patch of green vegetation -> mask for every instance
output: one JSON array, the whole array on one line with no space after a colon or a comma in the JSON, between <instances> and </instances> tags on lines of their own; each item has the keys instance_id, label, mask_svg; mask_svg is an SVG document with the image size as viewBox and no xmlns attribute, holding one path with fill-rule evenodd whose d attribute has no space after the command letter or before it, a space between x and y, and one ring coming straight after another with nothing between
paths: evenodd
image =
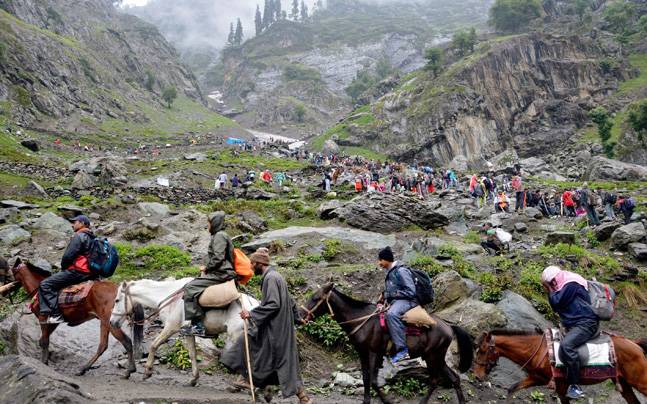
<instances>
[{"instance_id":1,"label":"patch of green vegetation","mask_svg":"<svg viewBox=\"0 0 647 404\"><path fill-rule=\"evenodd\" d=\"M19 187L21 188L27 185L31 179L30 178L17 175L10 173L4 172L0 172L0 187L3 191L3 193L10 188L15 187Z\"/></svg>"},{"instance_id":2,"label":"patch of green vegetation","mask_svg":"<svg viewBox=\"0 0 647 404\"><path fill-rule=\"evenodd\" d=\"M60 35L46 29L43 29L34 25L28 23L16 17L9 13L4 10L0 9L0 21L7 23L14 24L24 29L32 31L38 32L57 42L67 47L78 50L83 49L79 42L72 38Z\"/></svg>"},{"instance_id":3,"label":"patch of green vegetation","mask_svg":"<svg viewBox=\"0 0 647 404\"><path fill-rule=\"evenodd\" d=\"M337 350L342 349L348 351L352 349L347 335L338 323L329 315L323 315L301 327L301 331L323 345L325 347L331 350Z\"/></svg>"},{"instance_id":4,"label":"patch of green vegetation","mask_svg":"<svg viewBox=\"0 0 647 404\"><path fill-rule=\"evenodd\" d=\"M544 258L553 259L555 258L576 260L579 264L572 269L588 278L595 277L599 279L603 279L616 274L622 267L618 261L611 257L597 254L581 246L561 243L549 246L545 245L539 248L539 252Z\"/></svg>"},{"instance_id":5,"label":"patch of green vegetation","mask_svg":"<svg viewBox=\"0 0 647 404\"><path fill-rule=\"evenodd\" d=\"M399 396L407 399L411 399L420 395L425 395L427 392L428 384L416 378L410 377L406 378L401 378L394 382L384 387L384 392L388 394L392 392Z\"/></svg>"},{"instance_id":6,"label":"patch of green vegetation","mask_svg":"<svg viewBox=\"0 0 647 404\"><path fill-rule=\"evenodd\" d=\"M97 79L96 79L94 70L90 64L90 62L84 57L80 57L79 60L80 65L84 75L94 83L97 83Z\"/></svg>"},{"instance_id":7,"label":"patch of green vegetation","mask_svg":"<svg viewBox=\"0 0 647 404\"><path fill-rule=\"evenodd\" d=\"M321 81L321 75L319 71L315 69L299 64L294 64L294 63L286 66L283 71L283 76L286 81L313 81L317 82Z\"/></svg>"},{"instance_id":8,"label":"patch of green vegetation","mask_svg":"<svg viewBox=\"0 0 647 404\"><path fill-rule=\"evenodd\" d=\"M636 77L625 81L620 84L618 94L622 95L642 89L647 88L647 53L642 53L638 54L634 54L629 56L629 61L632 66L639 69L640 71L639 75Z\"/></svg>"},{"instance_id":9,"label":"patch of green vegetation","mask_svg":"<svg viewBox=\"0 0 647 404\"><path fill-rule=\"evenodd\" d=\"M324 248L322 254L323 258L329 261L335 258L341 251L342 243L340 240L332 239L326 239L324 242Z\"/></svg>"},{"instance_id":10,"label":"patch of green vegetation","mask_svg":"<svg viewBox=\"0 0 647 404\"><path fill-rule=\"evenodd\" d=\"M631 191L635 191L647 187L647 181L589 181L589 187L592 189L596 189L600 188L606 190L625 189ZM531 180L542 185L548 186L560 189L581 187L583 182L569 181L560 181L547 179L543 179L535 177L530 177Z\"/></svg>"},{"instance_id":11,"label":"patch of green vegetation","mask_svg":"<svg viewBox=\"0 0 647 404\"><path fill-rule=\"evenodd\" d=\"M15 98L19 105L25 108L28 108L32 106L31 96L28 90L21 86L15 84L12 88Z\"/></svg>"},{"instance_id":12,"label":"patch of green vegetation","mask_svg":"<svg viewBox=\"0 0 647 404\"><path fill-rule=\"evenodd\" d=\"M191 266L191 258L190 254L172 246L166 245L149 245L135 249L131 244L121 243L114 243L120 258L120 263L112 279L116 282L153 277L162 278L171 276L177 279L190 276L195 276L200 271L195 267Z\"/></svg>"},{"instance_id":13,"label":"patch of green vegetation","mask_svg":"<svg viewBox=\"0 0 647 404\"><path fill-rule=\"evenodd\" d=\"M282 158L262 156L257 156L247 152L242 152L237 155L233 155L228 152L222 152L212 157L220 164L235 165L250 169L253 168L264 169L268 169L272 171L285 171L302 170L309 164L306 162L288 158Z\"/></svg>"},{"instance_id":14,"label":"patch of green vegetation","mask_svg":"<svg viewBox=\"0 0 647 404\"><path fill-rule=\"evenodd\" d=\"M466 243L475 244L479 244L481 240L479 233L473 230L471 230L467 232L467 234L463 237L463 241Z\"/></svg>"},{"instance_id":15,"label":"patch of green vegetation","mask_svg":"<svg viewBox=\"0 0 647 404\"><path fill-rule=\"evenodd\" d=\"M181 339L176 339L173 345L167 353L161 358L161 362L166 364L177 369L183 370L187 369L191 367L191 363L190 356L188 350L184 346Z\"/></svg>"}]
</instances>

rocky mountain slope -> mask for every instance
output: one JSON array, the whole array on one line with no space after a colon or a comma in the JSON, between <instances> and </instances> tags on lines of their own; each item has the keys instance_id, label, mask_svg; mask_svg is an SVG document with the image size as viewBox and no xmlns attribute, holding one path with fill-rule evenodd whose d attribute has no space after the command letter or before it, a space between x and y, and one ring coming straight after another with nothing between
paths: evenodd
<instances>
[{"instance_id":1,"label":"rocky mountain slope","mask_svg":"<svg viewBox=\"0 0 647 404\"><path fill-rule=\"evenodd\" d=\"M229 106L245 113L239 119L259 128L282 128L299 135L315 133L328 126L353 107L350 98L344 91L360 71L373 72L380 60L399 73L408 73L421 67L424 63L422 55L424 48L448 38L454 30L464 26L483 26L489 2L471 1L459 4L438 0L411 2L366 3L353 0L330 2L327 8L315 13L307 23L279 21L257 37L247 41L241 46L225 50L222 57L224 69L222 88Z\"/></svg>"},{"instance_id":2,"label":"rocky mountain slope","mask_svg":"<svg viewBox=\"0 0 647 404\"><path fill-rule=\"evenodd\" d=\"M123 134L123 128L149 125L157 110L163 109L162 91L168 87L175 87L178 94L177 105L195 109L198 119L208 120L212 114L203 107L204 100L193 74L179 62L176 52L159 33L155 27L136 18L117 11L110 0L75 1L67 0L26 1L2 0L0 4L0 59L0 97L5 115L12 115L12 120L24 126L55 130L62 132L99 133L105 132ZM184 125L177 125L176 130L181 131Z\"/></svg>"}]
</instances>

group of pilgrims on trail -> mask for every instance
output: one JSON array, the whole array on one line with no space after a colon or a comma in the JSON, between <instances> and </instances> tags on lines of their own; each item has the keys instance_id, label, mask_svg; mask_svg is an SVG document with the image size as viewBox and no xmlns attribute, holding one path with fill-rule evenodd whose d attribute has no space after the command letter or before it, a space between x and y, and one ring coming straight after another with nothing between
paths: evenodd
<instances>
[{"instance_id":1,"label":"group of pilgrims on trail","mask_svg":"<svg viewBox=\"0 0 647 404\"><path fill-rule=\"evenodd\" d=\"M434 299L430 279L425 273L408 267L394 258L394 253L388 245L379 251L377 263L385 272L384 291L377 304L361 302L345 295L329 283L320 289L300 308L289 292L285 278L272 266L269 250L261 247L249 257L247 270L261 276L261 302L236 291L237 283L246 281L252 274L242 276L237 265L238 252L225 230L225 213L220 211L208 215L207 226L211 236L206 263L197 278L157 282L146 280L125 282L118 286L108 281L97 280L90 261L97 237L92 233L90 220L81 214L71 222L75 233L63 255L60 272L48 275L17 260L11 271L17 285L22 285L37 301L30 306L42 325L43 362L49 359L47 348L49 335L62 321L74 326L95 317L101 320L102 339L97 355L80 371L84 373L105 349L109 332L119 339L129 353L130 365L126 376L135 371L130 340L118 327L129 317L140 329L146 319L158 314L165 328L150 347L144 377L151 377L155 349L177 331L187 338L192 359L194 385L198 376L195 354L195 337L211 337L226 331L227 341L220 360L226 367L241 375L234 387L248 388L280 385L283 397L297 396L301 404L312 403L300 375L296 327L327 313L341 325L360 356L364 386L364 403L370 402L372 387L385 403L389 400L377 383L377 372L385 355L395 365L412 358L421 357L427 364L429 387L423 401L427 402L441 377L451 382L461 403L465 401L458 374L445 363L445 354L452 340L457 340L460 354L459 371L464 372L472 368L480 379L495 367L501 355L517 362L528 374L528 378L512 387L510 393L531 386L552 384L563 402L583 397L581 385L601 382L599 378L585 376L585 363L581 363L581 346L599 334L600 320L608 320L613 310L613 291L605 284L606 296L592 294L600 284L554 266L546 267L541 276L541 281L548 294L551 307L560 316L563 333L559 347L554 354L566 367L563 377L552 371L554 363L548 352L552 349L541 334L530 332L516 336L515 332L495 330L485 332L477 340L476 361L472 337L461 327L450 324L420 308ZM647 395L647 340L634 341L611 335L616 359L608 376L617 384L628 402L636 402L632 387ZM60 309L58 295L62 288L89 280L96 280L84 305ZM213 286L226 293L234 292L228 307L203 308L202 299ZM513 350L510 338L536 338L532 344L523 343ZM143 319L141 304L148 306L154 312Z\"/></svg>"}]
</instances>

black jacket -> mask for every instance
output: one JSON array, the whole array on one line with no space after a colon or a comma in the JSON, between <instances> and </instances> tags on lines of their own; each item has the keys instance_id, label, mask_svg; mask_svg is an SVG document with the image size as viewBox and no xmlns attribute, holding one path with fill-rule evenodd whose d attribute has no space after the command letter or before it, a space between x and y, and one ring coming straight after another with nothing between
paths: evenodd
<instances>
[{"instance_id":1,"label":"black jacket","mask_svg":"<svg viewBox=\"0 0 647 404\"><path fill-rule=\"evenodd\" d=\"M90 230L87 231L77 232L68 245L61 260L61 270L71 269L70 267L75 264L76 259L80 256L86 256L89 252L91 247L91 243L95 236Z\"/></svg>"}]
</instances>

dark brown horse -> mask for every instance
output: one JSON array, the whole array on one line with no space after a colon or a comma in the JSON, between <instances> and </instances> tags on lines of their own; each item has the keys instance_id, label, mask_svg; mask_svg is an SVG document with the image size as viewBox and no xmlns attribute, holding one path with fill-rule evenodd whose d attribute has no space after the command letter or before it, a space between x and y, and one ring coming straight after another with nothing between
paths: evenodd
<instances>
[{"instance_id":1,"label":"dark brown horse","mask_svg":"<svg viewBox=\"0 0 647 404\"><path fill-rule=\"evenodd\" d=\"M62 308L62 313L69 326L76 326L95 318L100 320L100 337L99 346L96 353L85 366L81 368L77 375L82 375L88 371L108 346L109 333L119 340L126 350L128 355L128 368L124 377L127 378L136 371L131 340L120 328L111 326L110 319L117 291L117 285L107 281L96 281L92 287L85 300L74 306ZM17 259L12 269L15 280L25 289L29 296L36 295L40 283L51 274L30 264ZM32 305L32 311L39 321L41 329L41 337L39 343L41 350L41 361L48 365L49 357L49 338L59 324L46 324L47 317L40 314L37 305ZM135 338L141 338L144 329L135 326Z\"/></svg>"},{"instance_id":2,"label":"dark brown horse","mask_svg":"<svg viewBox=\"0 0 647 404\"><path fill-rule=\"evenodd\" d=\"M520 366L527 372L528 377L508 389L509 397L516 391L530 387L548 385L552 377L552 373L546 340L541 330L531 331L495 330L482 334L477 342L478 349L476 362L473 369L476 376L481 380L497 365L499 356L506 357ZM629 403L641 404L633 391L632 386L647 396L647 360L644 356L647 352L647 339L635 342L620 336L611 336L616 351L618 379L623 397ZM566 397L567 386L564 379L555 379L556 391L562 403L569 403L570 399ZM585 384L598 384L600 380L585 380L580 383Z\"/></svg>"},{"instance_id":3,"label":"dark brown horse","mask_svg":"<svg viewBox=\"0 0 647 404\"><path fill-rule=\"evenodd\" d=\"M336 290L333 284L328 284L316 292L301 310L300 315L306 322L322 315L329 314L337 321L348 335L351 343L359 354L362 368L364 391L363 403L370 403L371 386L375 389L382 402L386 403L390 402L377 384L378 371L387 352L389 336L382 328L378 315L373 315L378 307L374 304L358 301ZM421 357L426 361L429 377L428 392L419 403L427 403L438 383L445 378L449 379L455 390L460 403L464 403L465 399L461 388L459 376L445 363L445 356L452 339L457 338L460 355L459 371L466 372L471 366L473 355L472 339L466 331L456 326L450 326L436 317L438 324L428 330L423 330L419 336L407 336L407 345L412 358Z\"/></svg>"}]
</instances>

